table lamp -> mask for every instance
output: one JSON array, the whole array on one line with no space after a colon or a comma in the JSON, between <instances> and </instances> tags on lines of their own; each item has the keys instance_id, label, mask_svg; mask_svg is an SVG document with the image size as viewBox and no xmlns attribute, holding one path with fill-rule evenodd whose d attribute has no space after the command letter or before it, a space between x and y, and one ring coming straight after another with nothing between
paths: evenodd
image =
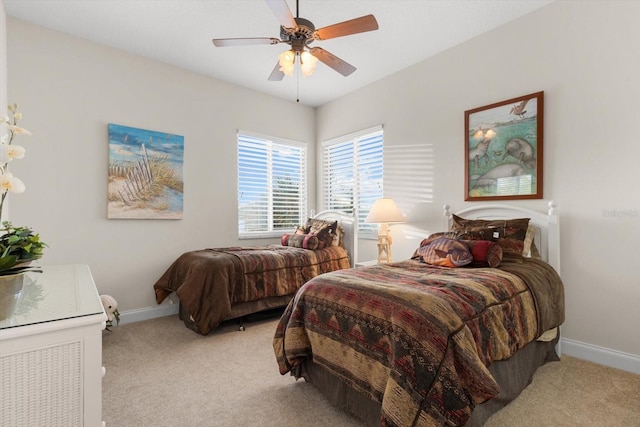
<instances>
[{"instance_id":1,"label":"table lamp","mask_svg":"<svg viewBox=\"0 0 640 427\"><path fill-rule=\"evenodd\" d=\"M375 201L365 220L366 223L376 223L380 224L378 234L378 263L387 263L392 261L391 248L392 240L389 231L389 223L401 223L406 222L404 215L400 211L394 201L390 198L382 198Z\"/></svg>"}]
</instances>

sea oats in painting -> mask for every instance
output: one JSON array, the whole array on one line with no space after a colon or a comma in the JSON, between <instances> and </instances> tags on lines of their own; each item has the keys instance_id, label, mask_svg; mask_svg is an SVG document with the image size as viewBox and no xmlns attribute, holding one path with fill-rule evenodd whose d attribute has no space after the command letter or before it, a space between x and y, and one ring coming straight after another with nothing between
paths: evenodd
<instances>
[{"instance_id":1,"label":"sea oats in painting","mask_svg":"<svg viewBox=\"0 0 640 427\"><path fill-rule=\"evenodd\" d=\"M109 123L108 215L109 219L181 219L183 208L183 170L184 136L129 127Z\"/></svg>"}]
</instances>

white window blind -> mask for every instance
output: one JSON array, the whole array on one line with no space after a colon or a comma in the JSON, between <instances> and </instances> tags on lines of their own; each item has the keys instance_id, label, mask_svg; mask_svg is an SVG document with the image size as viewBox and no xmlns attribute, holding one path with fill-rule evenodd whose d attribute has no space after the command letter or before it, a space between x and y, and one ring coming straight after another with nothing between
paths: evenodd
<instances>
[{"instance_id":1,"label":"white window blind","mask_svg":"<svg viewBox=\"0 0 640 427\"><path fill-rule=\"evenodd\" d=\"M306 220L307 192L307 150L305 144L242 132L238 132L238 216L239 238L273 237L281 235L285 231L289 231Z\"/></svg>"},{"instance_id":2,"label":"white window blind","mask_svg":"<svg viewBox=\"0 0 640 427\"><path fill-rule=\"evenodd\" d=\"M381 126L327 141L323 143L323 203L324 209L337 209L352 215L357 208L359 225L359 230L363 232L375 232L378 227L374 224L365 224L364 220L375 200L383 196L383 130Z\"/></svg>"}]
</instances>

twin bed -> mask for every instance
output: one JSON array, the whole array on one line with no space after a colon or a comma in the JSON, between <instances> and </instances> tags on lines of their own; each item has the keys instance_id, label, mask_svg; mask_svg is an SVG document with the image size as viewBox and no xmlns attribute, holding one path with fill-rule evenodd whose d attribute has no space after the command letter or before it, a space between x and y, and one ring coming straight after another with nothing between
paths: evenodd
<instances>
[{"instance_id":1,"label":"twin bed","mask_svg":"<svg viewBox=\"0 0 640 427\"><path fill-rule=\"evenodd\" d=\"M331 242L320 248L304 249L301 239L297 241L301 244L293 246L295 238L289 238L291 246L275 245L256 247L234 247L205 249L187 252L176 259L153 286L158 305L174 291L180 300L179 315L187 327L205 336L225 320L240 319L245 316L267 310L286 306L298 290L305 282L322 273L351 267L355 258L357 233L352 217L337 211L324 211L309 219L306 229L299 232L295 237L307 238L306 247L310 237L331 227ZM316 229L310 231L311 223Z\"/></svg>"},{"instance_id":2,"label":"twin bed","mask_svg":"<svg viewBox=\"0 0 640 427\"><path fill-rule=\"evenodd\" d=\"M345 231L340 243L318 250L277 246L254 248L225 248L188 252L176 260L154 286L158 303L173 291L180 297L180 316L187 326L206 336L219 322L270 308L286 306L274 335L273 346L280 373L302 378L314 385L332 404L353 414L369 426L481 426L494 413L514 399L530 382L536 370L548 361L559 360L559 326L564 322L564 291L560 276L559 223L555 207L551 202L547 214L511 205L480 205L452 214L447 207L445 213L454 231L425 238L411 260L353 269L357 247L357 227L352 218L338 212L323 212L317 216L330 222L337 221ZM461 256L448 240L464 239L468 248L486 248L484 253L471 249ZM473 257L473 263L454 269L466 257Z\"/></svg>"},{"instance_id":3,"label":"twin bed","mask_svg":"<svg viewBox=\"0 0 640 427\"><path fill-rule=\"evenodd\" d=\"M495 412L515 398L530 382L535 370L547 361L557 360L558 327L564 322L564 292L560 278L558 218L552 204L547 215L513 206L489 205L470 208L452 216L453 222L461 220L464 239L490 231L504 253L496 267L456 268L430 265L424 262L427 251L416 250L416 258L396 263L336 271L311 279L298 292L281 317L272 342L280 371L311 382L332 404L349 412L370 426L480 426ZM439 251L439 257L451 256L453 252ZM534 245L524 248L524 240L530 242L534 236ZM436 240L424 241L424 249Z\"/></svg>"}]
</instances>

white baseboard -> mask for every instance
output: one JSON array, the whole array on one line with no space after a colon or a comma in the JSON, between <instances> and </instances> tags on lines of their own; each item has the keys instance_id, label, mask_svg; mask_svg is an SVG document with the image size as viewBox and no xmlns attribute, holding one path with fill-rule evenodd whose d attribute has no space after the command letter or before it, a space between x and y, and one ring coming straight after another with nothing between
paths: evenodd
<instances>
[{"instance_id":1,"label":"white baseboard","mask_svg":"<svg viewBox=\"0 0 640 427\"><path fill-rule=\"evenodd\" d=\"M561 338L561 346L563 354L603 365L637 374L640 374L640 356L622 352L565 338Z\"/></svg>"},{"instance_id":2,"label":"white baseboard","mask_svg":"<svg viewBox=\"0 0 640 427\"><path fill-rule=\"evenodd\" d=\"M169 303L164 303L156 306L124 311L120 313L120 320L119 325L121 325L146 320L178 314L179 304L168 299Z\"/></svg>"}]
</instances>

